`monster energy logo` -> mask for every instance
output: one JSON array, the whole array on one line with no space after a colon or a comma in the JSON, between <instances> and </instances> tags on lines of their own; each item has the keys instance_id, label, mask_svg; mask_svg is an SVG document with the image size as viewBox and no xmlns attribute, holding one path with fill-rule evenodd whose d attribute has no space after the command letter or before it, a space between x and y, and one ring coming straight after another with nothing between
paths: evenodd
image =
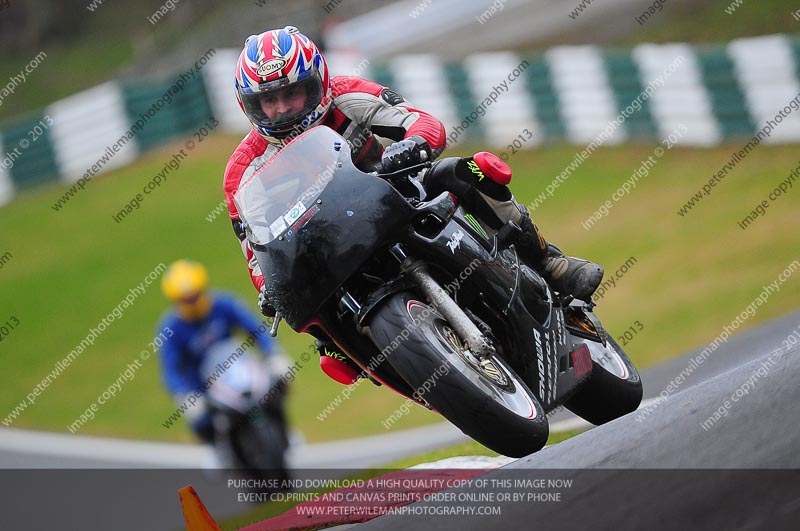
<instances>
[{"instance_id":1,"label":"monster energy logo","mask_svg":"<svg viewBox=\"0 0 800 531\"><path fill-rule=\"evenodd\" d=\"M465 217L474 229L482 236L488 240L488 235L478 221L470 214L466 214Z\"/></svg>"}]
</instances>

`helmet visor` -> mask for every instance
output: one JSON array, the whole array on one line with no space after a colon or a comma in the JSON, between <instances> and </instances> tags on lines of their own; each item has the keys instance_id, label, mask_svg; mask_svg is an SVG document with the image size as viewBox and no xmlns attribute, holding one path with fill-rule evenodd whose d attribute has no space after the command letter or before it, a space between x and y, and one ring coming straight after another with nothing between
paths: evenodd
<instances>
[{"instance_id":1,"label":"helmet visor","mask_svg":"<svg viewBox=\"0 0 800 531\"><path fill-rule=\"evenodd\" d=\"M270 130L274 136L287 135L310 114L318 107L322 98L322 84L318 75L315 73L302 80L288 84L286 79L263 84L263 89L256 93L250 94L240 93L245 112L252 121L260 126ZM302 133L303 129L298 129L297 134Z\"/></svg>"},{"instance_id":2,"label":"helmet visor","mask_svg":"<svg viewBox=\"0 0 800 531\"><path fill-rule=\"evenodd\" d=\"M182 298L176 301L177 310L180 316L189 321L196 321L204 319L209 313L211 309L211 301L209 295L204 291L202 291Z\"/></svg>"}]
</instances>

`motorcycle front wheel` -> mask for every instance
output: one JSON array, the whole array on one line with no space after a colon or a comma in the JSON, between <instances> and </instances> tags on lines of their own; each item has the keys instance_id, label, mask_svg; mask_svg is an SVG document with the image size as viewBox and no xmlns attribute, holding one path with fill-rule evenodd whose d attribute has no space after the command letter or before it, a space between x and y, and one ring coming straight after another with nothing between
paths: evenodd
<instances>
[{"instance_id":1,"label":"motorcycle front wheel","mask_svg":"<svg viewBox=\"0 0 800 531\"><path fill-rule=\"evenodd\" d=\"M545 445L549 434L548 422L540 402L516 374L498 355L482 363L474 356L441 314L412 293L402 292L385 301L375 313L369 324L371 338L398 374L415 390L414 397L436 410L467 435L494 451L510 457L522 457L537 451Z\"/></svg>"},{"instance_id":2,"label":"motorcycle front wheel","mask_svg":"<svg viewBox=\"0 0 800 531\"><path fill-rule=\"evenodd\" d=\"M236 427L231 435L232 448L239 467L244 468L254 477L264 479L288 480L289 476L284 457L285 446L282 442L287 438L278 422L262 414L251 421L242 422Z\"/></svg>"}]
</instances>

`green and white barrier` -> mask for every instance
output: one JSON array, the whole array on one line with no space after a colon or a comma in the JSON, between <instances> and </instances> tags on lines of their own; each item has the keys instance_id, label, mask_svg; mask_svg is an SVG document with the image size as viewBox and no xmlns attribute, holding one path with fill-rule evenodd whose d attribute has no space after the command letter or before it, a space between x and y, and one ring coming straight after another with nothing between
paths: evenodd
<instances>
[{"instance_id":1,"label":"green and white barrier","mask_svg":"<svg viewBox=\"0 0 800 531\"><path fill-rule=\"evenodd\" d=\"M605 65L602 49L592 46L558 46L547 51L544 55L552 73L552 82L559 99L559 110L566 128L567 140L576 144L588 144L604 130L608 123L616 119L618 111ZM628 139L624 127L614 129L607 141L608 144L620 143Z\"/></svg>"},{"instance_id":2,"label":"green and white barrier","mask_svg":"<svg viewBox=\"0 0 800 531\"><path fill-rule=\"evenodd\" d=\"M567 142L579 145L650 141L665 137L682 125L686 127L678 143L703 147L753 136L800 94L800 36L775 35L735 40L723 45L643 44L630 49L604 49L593 46L558 46L537 54L506 52L474 54L459 62L446 62L434 55L402 55L384 63L349 56L329 57L333 74L361 75L394 88L416 106L442 119L448 131L448 145L469 141L503 149L510 145L529 147L548 142ZM225 132L244 134L251 128L235 100L233 75L239 50L211 50L193 65L160 82L123 81L107 83L52 104L44 110L0 125L0 205L9 202L17 189L57 179L68 185L129 163L146 151L180 135L189 134L213 115ZM767 143L800 142L800 109L782 115Z\"/></svg>"},{"instance_id":3,"label":"green and white barrier","mask_svg":"<svg viewBox=\"0 0 800 531\"><path fill-rule=\"evenodd\" d=\"M130 127L129 118L126 112L123 91L119 83L110 82L59 101L46 108L44 114L51 117L50 137L55 153L55 161L62 181L72 184L88 173L93 175L126 165L136 160L139 154L139 146L134 136L128 137L126 133Z\"/></svg>"},{"instance_id":4,"label":"green and white barrier","mask_svg":"<svg viewBox=\"0 0 800 531\"><path fill-rule=\"evenodd\" d=\"M761 38L745 39L731 42L727 48L727 52L732 59L735 66L735 75L745 95L748 110L754 124L754 129L758 130L767 125L767 120L773 120L777 112L800 94L800 83L797 78L800 68L800 39L791 40L784 36L770 36ZM794 111L788 117L783 119L766 142L776 143L797 142L800 138L800 112Z\"/></svg>"},{"instance_id":5,"label":"green and white barrier","mask_svg":"<svg viewBox=\"0 0 800 531\"><path fill-rule=\"evenodd\" d=\"M13 198L15 194L14 186L9 172L4 165L0 164L0 207L10 202ZM6 153L4 149L3 138L4 137L0 136L0 153Z\"/></svg>"}]
</instances>

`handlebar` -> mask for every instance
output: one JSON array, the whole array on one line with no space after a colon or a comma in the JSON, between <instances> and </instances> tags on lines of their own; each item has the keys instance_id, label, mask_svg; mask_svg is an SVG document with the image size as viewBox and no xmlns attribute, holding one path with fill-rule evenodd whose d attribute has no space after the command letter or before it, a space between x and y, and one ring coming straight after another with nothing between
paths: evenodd
<instances>
[{"instance_id":1,"label":"handlebar","mask_svg":"<svg viewBox=\"0 0 800 531\"><path fill-rule=\"evenodd\" d=\"M378 162L373 169L379 176L387 180L391 181L399 177L404 177L424 168L428 168L432 166L432 162L428 161L392 172L386 173L382 173L383 167L382 162Z\"/></svg>"}]
</instances>

